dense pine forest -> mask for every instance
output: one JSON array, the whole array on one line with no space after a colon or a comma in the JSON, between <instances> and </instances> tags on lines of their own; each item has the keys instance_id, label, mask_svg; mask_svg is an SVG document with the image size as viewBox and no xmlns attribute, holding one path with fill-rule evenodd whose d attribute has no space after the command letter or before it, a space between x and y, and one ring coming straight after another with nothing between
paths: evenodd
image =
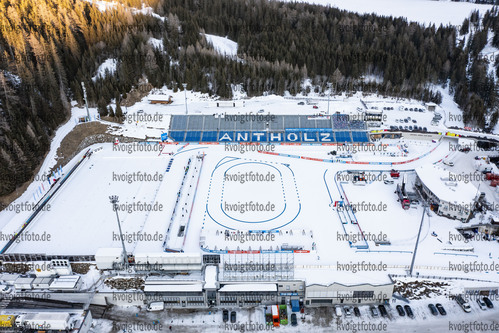
<instances>
[{"instance_id":1,"label":"dense pine forest","mask_svg":"<svg viewBox=\"0 0 499 333\"><path fill-rule=\"evenodd\" d=\"M0 195L9 194L21 183L30 179L34 170L42 161L54 132L68 118L72 99L83 104L82 81L87 88L89 105L98 107L100 115L107 115L110 101L122 102L139 82L147 81L154 87L167 86L175 91L186 81L187 88L226 98L230 97L230 84L240 84L248 96L305 92L302 87L304 79L311 79L316 92L323 92L327 82L333 82L336 92L364 92L441 102L441 95L431 88L435 85L448 86L463 110L465 123L481 127L497 123L498 107L496 73L488 73L488 60L479 55L490 37L494 46L499 47L499 21L496 8L481 18L476 12L459 27L426 27L398 18L354 14L336 9L306 4L259 0L123 0L103 11L84 0L3 0L0 7ZM206 41L202 32L228 37L238 43L238 58L230 58L217 54ZM92 80L99 65L108 58L117 59L117 69L114 74ZM151 7L156 15L144 14L138 11L142 5ZM162 50L149 42L152 37L163 41ZM365 80L366 75L379 77L381 84Z\"/></svg>"}]
</instances>

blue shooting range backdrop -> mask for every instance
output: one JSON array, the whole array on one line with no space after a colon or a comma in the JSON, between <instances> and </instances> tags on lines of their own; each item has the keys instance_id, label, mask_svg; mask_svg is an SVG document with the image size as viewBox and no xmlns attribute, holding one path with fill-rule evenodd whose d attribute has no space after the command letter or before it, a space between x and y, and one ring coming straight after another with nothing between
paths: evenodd
<instances>
[{"instance_id":1,"label":"blue shooting range backdrop","mask_svg":"<svg viewBox=\"0 0 499 333\"><path fill-rule=\"evenodd\" d=\"M251 115L173 115L168 132L170 138L178 142L266 142L335 143L364 143L369 142L366 123L360 120L350 120L348 115L338 114L327 116L283 115L256 114Z\"/></svg>"}]
</instances>

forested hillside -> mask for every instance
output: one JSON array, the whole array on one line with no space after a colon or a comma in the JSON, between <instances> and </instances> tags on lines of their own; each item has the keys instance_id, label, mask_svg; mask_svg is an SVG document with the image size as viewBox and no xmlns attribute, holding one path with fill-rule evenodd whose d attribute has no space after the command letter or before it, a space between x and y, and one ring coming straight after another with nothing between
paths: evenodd
<instances>
[{"instance_id":1,"label":"forested hillside","mask_svg":"<svg viewBox=\"0 0 499 333\"><path fill-rule=\"evenodd\" d=\"M69 116L71 99L83 103L81 81L86 85L90 106L98 106L102 115L106 115L110 101L122 101L138 82L147 80L155 87L167 86L176 90L186 81L187 88L224 97L230 97L230 84L240 84L250 97L268 92L282 94L287 90L292 94L303 92L302 82L309 77L317 90L324 90L327 82L333 82L336 91L363 91L440 102L442 97L431 89L432 84L449 84L464 112L466 122L484 127L487 114L497 121L497 86L494 75L487 72L487 62L478 55L487 43L488 30L498 31L497 12L489 13L483 20L474 13L459 32L453 27L424 27L398 19L349 13L335 9L300 3L286 3L262 0L143 0L144 6L151 6L155 16L139 11L141 0L123 0L103 11L83 0L4 0L0 5L0 176L0 195L12 192L17 185L29 179L47 151L53 131ZM228 58L218 54L207 44L202 32L228 37L239 44L237 58ZM117 67L114 74L92 80L99 65L109 58L117 60ZM151 38L162 39L163 47L159 48L150 42ZM364 80L366 76L380 77L382 84ZM459 42L466 33L469 37L466 42ZM496 46L499 38L492 34Z\"/></svg>"}]
</instances>

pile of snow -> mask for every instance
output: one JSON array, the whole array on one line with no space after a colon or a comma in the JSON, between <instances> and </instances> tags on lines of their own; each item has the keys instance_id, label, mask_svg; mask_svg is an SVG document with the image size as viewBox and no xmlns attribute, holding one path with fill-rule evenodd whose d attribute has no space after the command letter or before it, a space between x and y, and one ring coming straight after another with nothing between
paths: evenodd
<instances>
[{"instance_id":1,"label":"pile of snow","mask_svg":"<svg viewBox=\"0 0 499 333\"><path fill-rule=\"evenodd\" d=\"M151 7L146 7L143 3L142 5L142 9L138 10L134 8L132 8L132 13L135 14L139 14L148 15L154 17L163 21L166 21L166 18L159 15L155 13Z\"/></svg>"},{"instance_id":2,"label":"pile of snow","mask_svg":"<svg viewBox=\"0 0 499 333\"><path fill-rule=\"evenodd\" d=\"M112 75L114 74L116 70L117 60L115 59L109 58L104 61L99 67L94 77L92 77L92 81L94 81L98 79L99 78L103 78L107 75Z\"/></svg>"},{"instance_id":3,"label":"pile of snow","mask_svg":"<svg viewBox=\"0 0 499 333\"><path fill-rule=\"evenodd\" d=\"M109 9L113 9L116 8L117 4L116 2L112 2L97 0L84 0L96 6L100 10L98 11L104 12Z\"/></svg>"},{"instance_id":4,"label":"pile of snow","mask_svg":"<svg viewBox=\"0 0 499 333\"><path fill-rule=\"evenodd\" d=\"M223 55L234 57L237 56L237 52L238 44L235 42L225 37L215 36L217 35L204 34L208 43L212 45L215 50L219 53Z\"/></svg>"},{"instance_id":5,"label":"pile of snow","mask_svg":"<svg viewBox=\"0 0 499 333\"><path fill-rule=\"evenodd\" d=\"M162 51L164 50L163 45L163 41L160 39L151 37L148 41L149 44L153 46L153 47L158 49Z\"/></svg>"}]
</instances>

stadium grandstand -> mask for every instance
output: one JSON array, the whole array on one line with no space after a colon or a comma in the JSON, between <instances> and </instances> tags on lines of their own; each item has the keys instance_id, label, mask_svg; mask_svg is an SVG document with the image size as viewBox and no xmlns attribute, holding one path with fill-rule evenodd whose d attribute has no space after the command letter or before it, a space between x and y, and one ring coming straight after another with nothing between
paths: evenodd
<instances>
[{"instance_id":1,"label":"stadium grandstand","mask_svg":"<svg viewBox=\"0 0 499 333\"><path fill-rule=\"evenodd\" d=\"M218 115L173 115L170 124L168 135L170 139L179 142L313 142L362 143L369 142L366 123L359 120L350 120L348 115L338 114L330 116L284 115Z\"/></svg>"}]
</instances>

